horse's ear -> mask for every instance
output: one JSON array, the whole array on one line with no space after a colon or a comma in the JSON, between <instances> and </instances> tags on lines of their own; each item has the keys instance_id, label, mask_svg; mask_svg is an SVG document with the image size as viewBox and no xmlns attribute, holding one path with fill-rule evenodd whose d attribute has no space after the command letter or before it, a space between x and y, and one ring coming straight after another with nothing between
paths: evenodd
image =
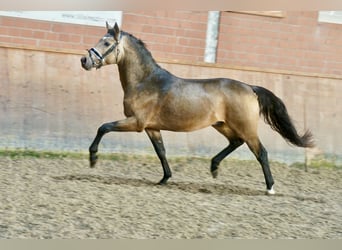
<instances>
[{"instance_id":1,"label":"horse's ear","mask_svg":"<svg viewBox=\"0 0 342 250\"><path fill-rule=\"evenodd\" d=\"M109 30L113 29L113 26L112 28L106 20L106 26L107 30Z\"/></svg>"},{"instance_id":2,"label":"horse's ear","mask_svg":"<svg viewBox=\"0 0 342 250\"><path fill-rule=\"evenodd\" d=\"M118 25L115 21L114 29L113 27L114 33L114 38L117 42L119 40L120 36L120 30Z\"/></svg>"}]
</instances>

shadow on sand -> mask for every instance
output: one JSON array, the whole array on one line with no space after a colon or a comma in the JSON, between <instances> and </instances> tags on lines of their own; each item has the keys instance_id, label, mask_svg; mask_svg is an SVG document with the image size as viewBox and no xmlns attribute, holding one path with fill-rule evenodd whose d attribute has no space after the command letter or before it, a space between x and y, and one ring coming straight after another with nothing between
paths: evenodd
<instances>
[{"instance_id":1,"label":"shadow on sand","mask_svg":"<svg viewBox=\"0 0 342 250\"><path fill-rule=\"evenodd\" d=\"M196 194L200 193L226 196L227 195L257 196L265 196L265 191L251 189L247 187L237 186L228 184L212 183L205 183L183 182L179 181L175 182L170 181L165 185L159 185L151 181L152 180L142 179L130 178L114 176L110 176L73 174L74 175L54 176L52 178L57 181L72 181L93 182L100 183L108 185L127 185L135 187L154 187L158 186L161 188L167 188L173 190L178 190L190 193ZM300 201L310 201L318 203L325 203L325 201L319 198L294 195L282 194L276 194L271 197L283 197L292 198L296 199Z\"/></svg>"}]
</instances>

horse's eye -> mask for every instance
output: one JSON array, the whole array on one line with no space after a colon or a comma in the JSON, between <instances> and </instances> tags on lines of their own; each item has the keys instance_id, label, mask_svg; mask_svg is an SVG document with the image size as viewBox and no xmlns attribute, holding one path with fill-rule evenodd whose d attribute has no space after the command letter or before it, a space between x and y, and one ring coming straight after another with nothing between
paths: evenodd
<instances>
[{"instance_id":1,"label":"horse's eye","mask_svg":"<svg viewBox=\"0 0 342 250\"><path fill-rule=\"evenodd\" d=\"M104 45L108 47L110 44L110 43L106 41L104 44Z\"/></svg>"}]
</instances>

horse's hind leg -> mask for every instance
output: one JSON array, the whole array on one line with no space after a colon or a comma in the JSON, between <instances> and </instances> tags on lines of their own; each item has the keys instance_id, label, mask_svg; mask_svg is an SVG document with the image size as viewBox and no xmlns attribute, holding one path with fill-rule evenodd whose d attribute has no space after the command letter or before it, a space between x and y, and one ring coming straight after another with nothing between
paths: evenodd
<instances>
[{"instance_id":1,"label":"horse's hind leg","mask_svg":"<svg viewBox=\"0 0 342 250\"><path fill-rule=\"evenodd\" d=\"M221 161L237 148L243 144L244 142L243 140L239 139L230 139L230 141L229 145L214 157L212 158L211 163L211 168L210 168L213 178L216 178L218 174L218 167Z\"/></svg>"},{"instance_id":2,"label":"horse's hind leg","mask_svg":"<svg viewBox=\"0 0 342 250\"><path fill-rule=\"evenodd\" d=\"M261 164L263 172L265 179L267 190L267 194L273 194L275 193L273 189L274 182L269 165L269 163L266 149L265 149L258 138L257 138L250 140L246 141L247 144L256 157L259 163Z\"/></svg>"},{"instance_id":3,"label":"horse's hind leg","mask_svg":"<svg viewBox=\"0 0 342 250\"><path fill-rule=\"evenodd\" d=\"M232 152L244 143L245 142L241 139L235 136L235 134L230 130L228 126L223 123L220 123L212 126L219 132L225 136L229 141L229 145L225 148L222 151L212 158L210 170L213 177L214 178L216 178L218 174L218 167L221 161L226 157Z\"/></svg>"},{"instance_id":4,"label":"horse's hind leg","mask_svg":"<svg viewBox=\"0 0 342 250\"><path fill-rule=\"evenodd\" d=\"M158 156L162 165L164 174L163 178L160 180L159 184L166 184L167 181L172 175L171 171L166 158L166 153L163 142L162 137L160 131L156 130L146 129L145 130L149 137Z\"/></svg>"}]
</instances>

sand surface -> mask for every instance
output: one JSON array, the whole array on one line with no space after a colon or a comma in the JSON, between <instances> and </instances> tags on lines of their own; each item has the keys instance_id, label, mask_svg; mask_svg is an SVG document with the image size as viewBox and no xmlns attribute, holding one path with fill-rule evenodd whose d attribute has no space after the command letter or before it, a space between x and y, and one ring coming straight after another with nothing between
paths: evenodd
<instances>
[{"instance_id":1,"label":"sand surface","mask_svg":"<svg viewBox=\"0 0 342 250\"><path fill-rule=\"evenodd\" d=\"M154 185L162 178L162 170L157 159L150 157L134 157L126 156L113 161L100 159L95 169L88 168L88 159L74 159L70 158L50 159L23 157L16 158L0 157L0 238L59 239L151 239L155 238L186 239L208 238L229 239L236 238L249 239L290 238L311 239L342 238L342 170L319 168L305 170L273 162L271 168L275 181L276 196L266 196L264 180L261 169L257 162L226 160L221 164L218 179L212 179L209 170L210 159L186 158L170 158L170 164L174 174L166 186Z\"/></svg>"}]
</instances>

